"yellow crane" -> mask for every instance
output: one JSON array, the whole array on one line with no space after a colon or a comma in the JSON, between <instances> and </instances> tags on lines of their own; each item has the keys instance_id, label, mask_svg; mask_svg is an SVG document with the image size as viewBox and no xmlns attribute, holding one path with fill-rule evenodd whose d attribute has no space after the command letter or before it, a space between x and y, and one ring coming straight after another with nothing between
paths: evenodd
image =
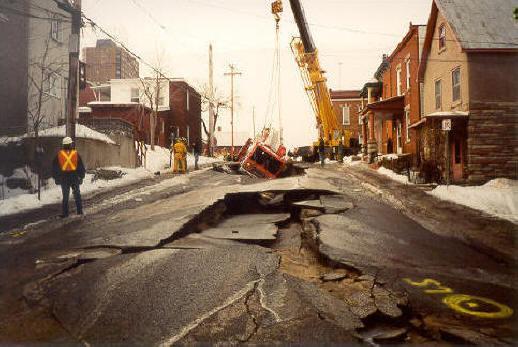
<instances>
[{"instance_id":1,"label":"yellow crane","mask_svg":"<svg viewBox=\"0 0 518 347\"><path fill-rule=\"evenodd\" d=\"M289 0L290 5L301 37L294 37L291 43L291 47L301 74L305 89L316 118L317 126L319 130L319 138L323 138L326 146L333 147L337 147L341 140L345 147L349 147L350 131L344 131L335 114L332 103L326 77L325 72L321 67L318 56L318 51L313 41L301 2L298 0ZM283 11L283 5L282 0L277 0L272 3L272 12L277 23L280 21L280 15ZM318 139L314 145L318 145Z\"/></svg>"}]
</instances>

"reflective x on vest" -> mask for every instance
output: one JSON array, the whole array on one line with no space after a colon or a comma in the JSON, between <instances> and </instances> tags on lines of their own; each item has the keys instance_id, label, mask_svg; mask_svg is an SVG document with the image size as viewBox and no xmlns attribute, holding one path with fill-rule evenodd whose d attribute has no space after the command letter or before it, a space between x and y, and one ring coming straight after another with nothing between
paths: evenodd
<instances>
[{"instance_id":1,"label":"reflective x on vest","mask_svg":"<svg viewBox=\"0 0 518 347\"><path fill-rule=\"evenodd\" d=\"M78 158L77 151L75 150L69 151L61 150L58 155L59 164L62 172L71 172L76 171L77 167Z\"/></svg>"}]
</instances>

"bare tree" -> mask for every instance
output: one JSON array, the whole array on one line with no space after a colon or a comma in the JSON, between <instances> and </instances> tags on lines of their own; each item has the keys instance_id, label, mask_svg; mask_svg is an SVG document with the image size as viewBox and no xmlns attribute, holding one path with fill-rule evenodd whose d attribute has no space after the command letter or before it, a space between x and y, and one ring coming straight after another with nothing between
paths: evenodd
<instances>
[{"instance_id":1,"label":"bare tree","mask_svg":"<svg viewBox=\"0 0 518 347\"><path fill-rule=\"evenodd\" d=\"M229 107L229 98L225 97L216 87L213 94L212 94L208 85L205 85L200 88L200 92L202 104L202 112L207 112L211 104L214 108L214 129L212 129L212 133L214 133L219 115L221 110L225 109ZM203 118L201 119L204 132L208 139L210 132Z\"/></svg>"},{"instance_id":2,"label":"bare tree","mask_svg":"<svg viewBox=\"0 0 518 347\"><path fill-rule=\"evenodd\" d=\"M41 196L41 162L44 150L40 143L39 134L41 129L50 123L50 118L56 116L63 117L63 103L58 101L61 96L63 96L61 83L62 79L62 74L67 71L67 64L58 57L53 57L49 52L50 40L48 37L44 43L42 54L34 58L29 63L28 84L28 99L27 108L29 132L35 137L35 161L37 173L37 184L38 200Z\"/></svg>"},{"instance_id":3,"label":"bare tree","mask_svg":"<svg viewBox=\"0 0 518 347\"><path fill-rule=\"evenodd\" d=\"M49 55L49 38L44 43L44 49L41 55L29 63L30 67L28 77L29 82L28 93L28 116L30 132L34 134L35 138L39 138L39 132L51 116L62 114L62 104L55 102L56 98L62 96L61 79L63 72L66 72L67 65L59 59L53 60Z\"/></svg>"},{"instance_id":4,"label":"bare tree","mask_svg":"<svg viewBox=\"0 0 518 347\"><path fill-rule=\"evenodd\" d=\"M156 55L156 61L151 77L139 78L141 86L140 93L151 110L150 117L150 149L153 150L156 143L156 137L155 139L158 114L159 107L161 106L161 99L168 97L163 95L163 83L167 83L166 77L166 70L163 64L163 59L164 53L159 51Z\"/></svg>"}]
</instances>

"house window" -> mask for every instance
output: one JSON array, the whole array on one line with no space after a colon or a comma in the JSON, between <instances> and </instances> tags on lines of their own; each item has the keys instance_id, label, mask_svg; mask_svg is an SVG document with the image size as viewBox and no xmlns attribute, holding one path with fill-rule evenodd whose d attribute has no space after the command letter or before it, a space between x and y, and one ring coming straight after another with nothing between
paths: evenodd
<instances>
[{"instance_id":1,"label":"house window","mask_svg":"<svg viewBox=\"0 0 518 347\"><path fill-rule=\"evenodd\" d=\"M58 75L52 72L47 74L46 79L43 84L44 86L44 92L47 94L57 98L60 98L60 80Z\"/></svg>"},{"instance_id":2,"label":"house window","mask_svg":"<svg viewBox=\"0 0 518 347\"><path fill-rule=\"evenodd\" d=\"M51 23L51 38L56 41L58 42L62 42L62 22L61 22L59 17L55 14L52 18Z\"/></svg>"},{"instance_id":3,"label":"house window","mask_svg":"<svg viewBox=\"0 0 518 347\"><path fill-rule=\"evenodd\" d=\"M436 80L435 83L435 107L437 110L441 109L442 103L442 91L441 80Z\"/></svg>"},{"instance_id":4,"label":"house window","mask_svg":"<svg viewBox=\"0 0 518 347\"><path fill-rule=\"evenodd\" d=\"M410 141L410 121L411 123L410 116L410 112L409 110L405 110L405 114L406 132L406 142L409 143Z\"/></svg>"},{"instance_id":5,"label":"house window","mask_svg":"<svg viewBox=\"0 0 518 347\"><path fill-rule=\"evenodd\" d=\"M397 82L396 80L397 86L397 94L398 96L402 95L402 88L401 73L401 69L399 66L397 69Z\"/></svg>"},{"instance_id":6,"label":"house window","mask_svg":"<svg viewBox=\"0 0 518 347\"><path fill-rule=\"evenodd\" d=\"M439 28L439 50L445 49L446 45L446 29L444 24L442 24Z\"/></svg>"},{"instance_id":7,"label":"house window","mask_svg":"<svg viewBox=\"0 0 518 347\"><path fill-rule=\"evenodd\" d=\"M407 90L410 89L410 60L409 58L406 62L406 88Z\"/></svg>"},{"instance_id":8,"label":"house window","mask_svg":"<svg viewBox=\"0 0 518 347\"><path fill-rule=\"evenodd\" d=\"M139 103L140 101L140 93L138 88L131 88L131 102Z\"/></svg>"},{"instance_id":9,"label":"house window","mask_svg":"<svg viewBox=\"0 0 518 347\"><path fill-rule=\"evenodd\" d=\"M350 109L348 105L343 105L342 108L342 124L345 125L350 125Z\"/></svg>"},{"instance_id":10,"label":"house window","mask_svg":"<svg viewBox=\"0 0 518 347\"><path fill-rule=\"evenodd\" d=\"M460 67L459 67L452 71L452 97L453 101L456 101L461 99L461 93L460 74Z\"/></svg>"}]
</instances>

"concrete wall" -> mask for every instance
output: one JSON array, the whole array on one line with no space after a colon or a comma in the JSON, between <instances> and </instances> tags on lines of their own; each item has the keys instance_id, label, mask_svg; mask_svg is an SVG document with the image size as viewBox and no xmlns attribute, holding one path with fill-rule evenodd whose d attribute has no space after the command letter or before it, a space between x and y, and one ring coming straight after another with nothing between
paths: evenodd
<instances>
[{"instance_id":1,"label":"concrete wall","mask_svg":"<svg viewBox=\"0 0 518 347\"><path fill-rule=\"evenodd\" d=\"M79 138L76 139L76 147L80 155L87 170L91 170L102 167L111 167L116 166L128 168L135 168L137 163L136 158L136 154L133 139L120 135L111 135L118 144L109 144L98 140ZM44 147L45 151L42 162L42 167L45 179L50 177L52 172L52 162L60 149L62 138L39 138L40 144ZM24 154L16 167L21 167L27 164L35 168L36 162L34 157L36 142L34 138L28 138L23 141Z\"/></svg>"},{"instance_id":2,"label":"concrete wall","mask_svg":"<svg viewBox=\"0 0 518 347\"><path fill-rule=\"evenodd\" d=\"M423 81L424 83L424 114L425 116L438 111L449 111L454 110L465 111L469 111L469 104L470 94L468 72L468 58L467 54L463 52L461 46L457 41L453 31L441 13L439 12L436 23ZM460 66L461 74L461 96L460 101L453 102L452 87L452 71ZM442 104L438 110L435 106L435 81L441 79L442 91ZM446 27L446 42L445 49L439 50L439 28L443 23Z\"/></svg>"}]
</instances>

